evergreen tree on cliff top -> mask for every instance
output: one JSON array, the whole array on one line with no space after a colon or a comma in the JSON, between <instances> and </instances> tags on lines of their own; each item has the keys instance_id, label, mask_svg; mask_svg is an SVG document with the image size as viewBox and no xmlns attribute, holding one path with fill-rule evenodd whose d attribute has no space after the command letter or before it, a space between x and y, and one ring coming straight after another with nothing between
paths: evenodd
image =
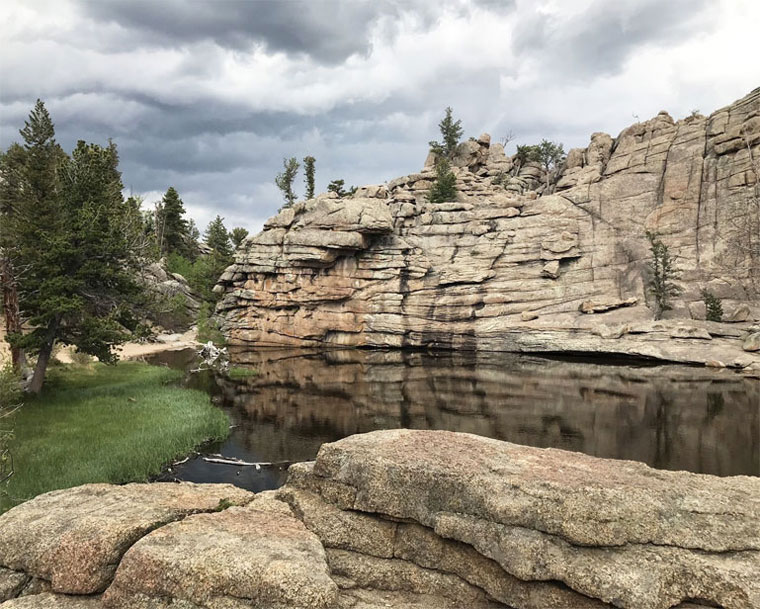
<instances>
[{"instance_id":1,"label":"evergreen tree on cliff top","mask_svg":"<svg viewBox=\"0 0 760 609\"><path fill-rule=\"evenodd\" d=\"M293 189L293 184L297 173L300 166L295 157L287 159L283 159L283 171L275 177L275 183L281 191L286 202L286 206L292 205L296 200L297 196Z\"/></svg>"},{"instance_id":2,"label":"evergreen tree on cliff top","mask_svg":"<svg viewBox=\"0 0 760 609\"><path fill-rule=\"evenodd\" d=\"M461 126L461 120L453 120L453 111L451 107L445 108L445 117L439 122L439 127L442 137L442 142L432 141L429 142L430 150L436 154L447 158L452 159L456 151L456 149L463 134L463 129Z\"/></svg>"},{"instance_id":3,"label":"evergreen tree on cliff top","mask_svg":"<svg viewBox=\"0 0 760 609\"><path fill-rule=\"evenodd\" d=\"M315 192L315 163L316 159L312 156L308 156L303 159L304 166L306 189L305 198L310 199L314 198Z\"/></svg>"},{"instance_id":4,"label":"evergreen tree on cliff top","mask_svg":"<svg viewBox=\"0 0 760 609\"><path fill-rule=\"evenodd\" d=\"M134 245L140 239L142 228L138 211L123 200L117 150L113 144L104 147L79 141L70 158L55 144L53 124L40 101L21 132L25 142L23 163L18 169L19 187L16 192L4 193L3 209L11 208L9 232L13 235L13 255L18 268L24 271L17 277L21 313L30 330L10 336L12 344L37 354L37 362L29 388L34 393L41 389L54 344L60 341L109 363L115 360L112 347L128 339L135 324L132 306L141 294L135 279L139 263Z\"/></svg>"}]
</instances>

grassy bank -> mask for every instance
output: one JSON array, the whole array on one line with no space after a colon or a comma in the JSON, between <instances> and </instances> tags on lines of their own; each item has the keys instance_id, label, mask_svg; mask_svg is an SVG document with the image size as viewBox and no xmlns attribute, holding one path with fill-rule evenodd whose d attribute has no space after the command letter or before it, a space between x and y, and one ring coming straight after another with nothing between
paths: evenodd
<instances>
[{"instance_id":1,"label":"grassy bank","mask_svg":"<svg viewBox=\"0 0 760 609\"><path fill-rule=\"evenodd\" d=\"M34 399L28 399L23 407L11 417L14 433L12 449L16 472L7 487L8 497L0 497L0 513L15 504L47 491L92 482L114 482L141 481L159 472L164 464L190 451L204 440L222 438L228 433L228 420L225 413L213 407L206 393L179 387L182 372L135 362L122 362L114 366L96 365L87 367L65 366L52 369L42 394Z\"/></svg>"}]
</instances>

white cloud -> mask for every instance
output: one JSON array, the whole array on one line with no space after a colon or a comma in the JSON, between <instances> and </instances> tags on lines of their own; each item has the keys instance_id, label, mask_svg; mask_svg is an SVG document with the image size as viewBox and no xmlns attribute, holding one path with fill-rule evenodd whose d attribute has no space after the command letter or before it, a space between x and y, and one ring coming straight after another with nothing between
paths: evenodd
<instances>
[{"instance_id":1,"label":"white cloud","mask_svg":"<svg viewBox=\"0 0 760 609\"><path fill-rule=\"evenodd\" d=\"M158 199L169 184L177 187L201 230L218 212L232 224L256 228L282 204L272 181L284 156L316 155L318 190L338 176L350 183L378 182L419 168L444 107L451 104L470 136L489 129L497 138L511 128L521 144L548 137L572 146L585 145L591 132L603 130L615 135L638 116L643 120L664 108L677 118L698 107L705 114L740 97L760 84L755 31L760 19L760 4L754 0L714 0L668 24L674 5L642 0L564 2L558 0L518 1L515 10L494 11L462 1L446 3L437 19L411 11L390 13L356 35L368 36L368 54L356 53L337 63L322 63L320 56L269 51L264 44L230 49L204 37L171 44L149 44L128 25L91 17L86 5L62 1L7 0L0 5L3 86L0 92L0 143L7 147L37 96L46 100L62 138L71 145L78 136L102 141L113 135L120 147L125 183ZM649 19L659 26L649 32Z\"/></svg>"}]
</instances>

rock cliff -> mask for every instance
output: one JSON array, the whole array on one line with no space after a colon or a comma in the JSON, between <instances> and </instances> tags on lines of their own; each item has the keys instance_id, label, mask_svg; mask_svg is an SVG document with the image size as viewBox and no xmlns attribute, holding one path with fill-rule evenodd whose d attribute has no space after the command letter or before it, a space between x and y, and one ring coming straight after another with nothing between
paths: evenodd
<instances>
[{"instance_id":1,"label":"rock cliff","mask_svg":"<svg viewBox=\"0 0 760 609\"><path fill-rule=\"evenodd\" d=\"M564 351L629 354L678 361L716 362L743 367L758 365L752 323L760 317L760 186L757 178L760 155L760 91L756 91L707 117L696 115L676 122L666 113L627 128L616 138L596 132L587 148L570 150L565 165L548 175L534 163L521 164L485 135L461 144L454 162L459 196L454 202L432 204L426 197L435 176L429 160L423 171L379 185L360 188L352 197L339 199L333 192L287 207L265 224L264 230L246 241L216 287L224 295L218 309L226 335L233 344L433 347L523 351ZM648 230L657 232L676 258L683 290L667 320L652 325L651 298L647 292ZM706 325L700 290L709 289L723 301L731 326Z\"/></svg>"},{"instance_id":2,"label":"rock cliff","mask_svg":"<svg viewBox=\"0 0 760 609\"><path fill-rule=\"evenodd\" d=\"M594 608L653 609L715 607L746 609L760 606L760 479L742 476L728 478L653 470L640 463L606 460L561 450L531 448L465 434L440 431L391 430L353 436L321 448L315 462L292 465L286 487L254 495L227 485L159 484L117 486L91 485L45 494L0 515L0 603L3 609L45 608L92 609L240 609L256 607L279 609L401 609Z\"/></svg>"}]
</instances>

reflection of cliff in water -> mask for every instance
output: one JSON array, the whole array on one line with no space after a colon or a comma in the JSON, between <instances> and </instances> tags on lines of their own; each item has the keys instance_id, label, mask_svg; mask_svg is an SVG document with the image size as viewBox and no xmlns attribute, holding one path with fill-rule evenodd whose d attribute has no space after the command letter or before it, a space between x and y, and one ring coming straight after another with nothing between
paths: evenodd
<instances>
[{"instance_id":1,"label":"reflection of cliff in water","mask_svg":"<svg viewBox=\"0 0 760 609\"><path fill-rule=\"evenodd\" d=\"M647 367L613 366L512 356L505 354L462 353L436 354L345 350L321 352L267 350L232 354L235 361L252 365L260 375L241 381L221 381L225 401L239 426L234 439L262 460L312 460L321 444L349 435L384 428L446 429L477 434L521 444L581 451L595 456L639 460L658 468L679 469L723 475L747 474L760 475L760 384L727 371L669 366Z\"/></svg>"}]
</instances>

